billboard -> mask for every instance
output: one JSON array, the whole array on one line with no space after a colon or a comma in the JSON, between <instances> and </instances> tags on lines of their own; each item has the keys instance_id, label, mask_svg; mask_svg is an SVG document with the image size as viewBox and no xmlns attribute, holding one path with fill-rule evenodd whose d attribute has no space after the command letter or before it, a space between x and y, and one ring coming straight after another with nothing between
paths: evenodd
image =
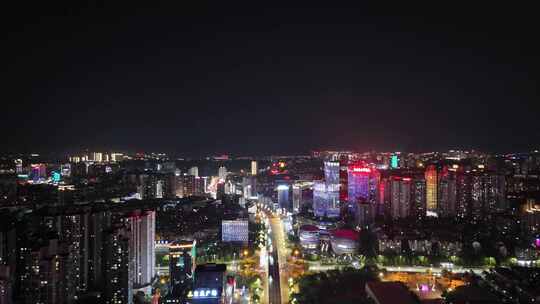
<instances>
[{"instance_id":1,"label":"billboard","mask_svg":"<svg viewBox=\"0 0 540 304\"><path fill-rule=\"evenodd\" d=\"M222 220L222 242L239 242L248 243L248 219L242 219L240 220Z\"/></svg>"}]
</instances>

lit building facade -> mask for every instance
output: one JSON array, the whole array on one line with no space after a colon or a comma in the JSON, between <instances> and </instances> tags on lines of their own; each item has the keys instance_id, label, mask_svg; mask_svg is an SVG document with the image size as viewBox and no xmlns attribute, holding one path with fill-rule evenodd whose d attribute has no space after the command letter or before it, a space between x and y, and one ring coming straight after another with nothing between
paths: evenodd
<instances>
[{"instance_id":1,"label":"lit building facade","mask_svg":"<svg viewBox=\"0 0 540 304\"><path fill-rule=\"evenodd\" d=\"M248 220L238 219L240 220L222 220L222 242L233 242L248 243L249 232L248 227Z\"/></svg>"},{"instance_id":2,"label":"lit building facade","mask_svg":"<svg viewBox=\"0 0 540 304\"><path fill-rule=\"evenodd\" d=\"M278 204L280 208L288 211L292 211L289 193L290 191L290 186L285 184L282 184L277 186Z\"/></svg>"},{"instance_id":3,"label":"lit building facade","mask_svg":"<svg viewBox=\"0 0 540 304\"><path fill-rule=\"evenodd\" d=\"M256 176L258 172L258 168L257 164L258 165L256 160L252 160L251 163L251 175Z\"/></svg>"},{"instance_id":4,"label":"lit building facade","mask_svg":"<svg viewBox=\"0 0 540 304\"><path fill-rule=\"evenodd\" d=\"M433 165L431 165L426 168L425 174L426 184L426 196L427 212L437 212L438 206L438 175L437 168Z\"/></svg>"},{"instance_id":5,"label":"lit building facade","mask_svg":"<svg viewBox=\"0 0 540 304\"><path fill-rule=\"evenodd\" d=\"M195 167L191 167L189 170L189 175L191 175L195 177L198 177L199 176L199 172L198 167L194 166Z\"/></svg>"},{"instance_id":6,"label":"lit building facade","mask_svg":"<svg viewBox=\"0 0 540 304\"><path fill-rule=\"evenodd\" d=\"M320 217L326 217L335 218L339 217L340 211L339 195L339 191L329 191L326 182L322 181L314 181L313 186L313 211L315 216Z\"/></svg>"}]
</instances>

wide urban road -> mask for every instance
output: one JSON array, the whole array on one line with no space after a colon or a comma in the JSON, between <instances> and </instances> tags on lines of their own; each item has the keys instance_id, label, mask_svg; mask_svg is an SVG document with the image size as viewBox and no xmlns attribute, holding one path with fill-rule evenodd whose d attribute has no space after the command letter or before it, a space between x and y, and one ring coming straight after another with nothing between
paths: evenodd
<instances>
[{"instance_id":1,"label":"wide urban road","mask_svg":"<svg viewBox=\"0 0 540 304\"><path fill-rule=\"evenodd\" d=\"M268 265L269 281L271 277L271 281L268 282L269 286L269 304L282 304L281 297L281 284L280 279L279 260L277 250L273 250L273 252L269 254ZM272 229L272 243L275 244L275 239L274 234Z\"/></svg>"},{"instance_id":2,"label":"wide urban road","mask_svg":"<svg viewBox=\"0 0 540 304\"><path fill-rule=\"evenodd\" d=\"M281 297L281 299L270 303L288 303L289 296L288 295L288 286L287 255L288 257L283 224L280 217L276 215L271 215L269 218L270 226L272 231L271 233L273 249L272 256L274 259L274 263L277 277L273 275L273 284L279 284L278 288L275 290L277 298Z\"/></svg>"}]
</instances>

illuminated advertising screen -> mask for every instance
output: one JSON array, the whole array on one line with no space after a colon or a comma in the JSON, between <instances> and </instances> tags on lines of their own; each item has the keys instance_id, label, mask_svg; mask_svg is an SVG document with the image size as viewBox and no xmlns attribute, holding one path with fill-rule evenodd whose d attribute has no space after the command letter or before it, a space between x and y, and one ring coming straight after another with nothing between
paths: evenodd
<instances>
[{"instance_id":1,"label":"illuminated advertising screen","mask_svg":"<svg viewBox=\"0 0 540 304\"><path fill-rule=\"evenodd\" d=\"M248 220L222 220L222 242L239 242L248 243Z\"/></svg>"}]
</instances>

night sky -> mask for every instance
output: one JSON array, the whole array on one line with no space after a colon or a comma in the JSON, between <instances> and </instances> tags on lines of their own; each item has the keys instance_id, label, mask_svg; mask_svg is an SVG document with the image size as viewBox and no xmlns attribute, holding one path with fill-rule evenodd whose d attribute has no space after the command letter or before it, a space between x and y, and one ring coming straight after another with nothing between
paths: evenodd
<instances>
[{"instance_id":1,"label":"night sky","mask_svg":"<svg viewBox=\"0 0 540 304\"><path fill-rule=\"evenodd\" d=\"M475 148L490 151L519 151L540 147L539 90L540 70L537 11L531 7L505 7L473 6L466 2L434 2L434 6L396 7L390 1L379 7L285 7L235 6L231 0L193 6L194 1L173 1L192 4L182 6L134 7L134 2L83 5L71 3L51 4L49 0L39 6L27 1L16 7L3 7L2 116L0 120L1 151L63 151L71 149L128 149L136 151L161 151L197 154L226 153L249 154L293 153L325 148L423 151L432 149ZM252 1L272 5L271 1Z\"/></svg>"}]
</instances>

